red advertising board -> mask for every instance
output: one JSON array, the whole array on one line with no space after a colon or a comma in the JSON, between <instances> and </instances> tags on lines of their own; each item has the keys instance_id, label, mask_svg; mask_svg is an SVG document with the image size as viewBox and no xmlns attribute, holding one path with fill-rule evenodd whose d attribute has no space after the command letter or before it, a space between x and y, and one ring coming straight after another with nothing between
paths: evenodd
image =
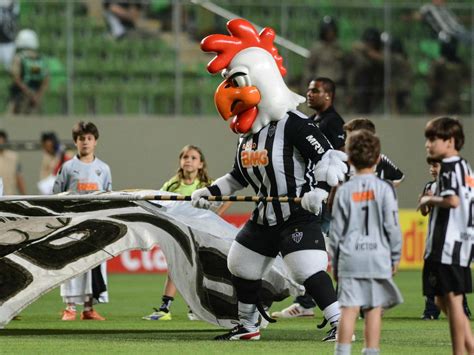
<instances>
[{"instance_id":1,"label":"red advertising board","mask_svg":"<svg viewBox=\"0 0 474 355\"><path fill-rule=\"evenodd\" d=\"M108 273L167 273L167 266L165 257L158 245L152 249L148 251L134 250L125 252L118 256L108 261ZM239 227L248 220L250 214L233 214L224 216L223 218L230 223L238 227Z\"/></svg>"}]
</instances>

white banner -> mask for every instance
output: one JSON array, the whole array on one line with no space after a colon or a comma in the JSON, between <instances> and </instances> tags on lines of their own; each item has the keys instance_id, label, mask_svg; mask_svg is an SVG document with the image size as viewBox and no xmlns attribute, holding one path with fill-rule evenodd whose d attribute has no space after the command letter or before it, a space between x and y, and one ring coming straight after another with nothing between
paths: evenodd
<instances>
[{"instance_id":1,"label":"white banner","mask_svg":"<svg viewBox=\"0 0 474 355\"><path fill-rule=\"evenodd\" d=\"M155 203L144 201L22 201L18 202L0 202L0 327L4 327L13 317L43 294L72 278L127 250L136 249L149 250L157 243L165 254L171 277L180 293L196 315L207 322L229 328L235 326L230 322L237 319L237 301L226 262L227 253L238 229L211 212L193 208L189 202L162 201ZM264 277L261 299L265 305L305 291L290 279L281 259L277 258L272 270ZM130 195L144 195L165 194L161 191L140 190ZM111 192L110 195L124 194ZM159 295L150 295L153 299Z\"/></svg>"}]
</instances>

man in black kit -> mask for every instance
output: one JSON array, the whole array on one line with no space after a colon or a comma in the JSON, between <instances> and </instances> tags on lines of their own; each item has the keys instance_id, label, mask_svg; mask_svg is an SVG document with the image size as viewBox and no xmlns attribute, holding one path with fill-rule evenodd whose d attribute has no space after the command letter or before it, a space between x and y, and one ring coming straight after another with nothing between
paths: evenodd
<instances>
[{"instance_id":1,"label":"man in black kit","mask_svg":"<svg viewBox=\"0 0 474 355\"><path fill-rule=\"evenodd\" d=\"M309 82L307 93L307 106L316 111L310 118L314 120L316 124L323 133L328 139L334 149L343 150L345 142L345 134L343 129L344 121L340 115L336 111L334 107L334 102L336 90L336 85L331 79L323 77L319 77Z\"/></svg>"}]
</instances>

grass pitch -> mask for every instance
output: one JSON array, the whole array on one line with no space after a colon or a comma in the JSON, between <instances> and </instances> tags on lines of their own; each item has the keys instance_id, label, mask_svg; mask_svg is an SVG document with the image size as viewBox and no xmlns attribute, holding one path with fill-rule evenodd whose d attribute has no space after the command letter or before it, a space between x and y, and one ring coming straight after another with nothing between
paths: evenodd
<instances>
[{"instance_id":1,"label":"grass pitch","mask_svg":"<svg viewBox=\"0 0 474 355\"><path fill-rule=\"evenodd\" d=\"M22 312L21 320L12 322L0 332L0 353L32 354L81 353L110 354L138 354L147 353L170 354L295 354L333 354L334 343L322 343L321 339L329 328L318 330L315 325L321 321L321 312L317 311L316 318L281 320L262 331L262 340L250 342L216 342L211 339L223 330L202 321L188 321L187 316L187 306L178 295L172 307L173 321L144 321L141 317L152 312L152 307L159 307L164 279L164 275L109 275L109 284L111 303L97 306L97 310L108 319L104 322L86 321L63 322L59 319L63 307L58 290L54 290L37 301ZM421 295L421 273L417 271L401 271L395 279L403 294L406 303L384 313L381 348L383 354L447 354L451 352L448 324L444 317L437 321L421 321L420 316L423 309L423 299ZM357 339L353 345L353 354L360 353L363 346L363 322L358 320L356 333ZM292 303L290 298L273 306L271 310L278 310Z\"/></svg>"}]
</instances>

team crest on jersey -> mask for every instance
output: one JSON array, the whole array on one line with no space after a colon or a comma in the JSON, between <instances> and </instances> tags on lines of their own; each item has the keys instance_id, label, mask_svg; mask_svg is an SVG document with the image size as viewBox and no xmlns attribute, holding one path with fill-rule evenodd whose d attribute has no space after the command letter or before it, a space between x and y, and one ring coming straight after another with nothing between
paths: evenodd
<instances>
[{"instance_id":1,"label":"team crest on jersey","mask_svg":"<svg viewBox=\"0 0 474 355\"><path fill-rule=\"evenodd\" d=\"M241 151L240 156L241 161L242 165L244 168L248 168L262 166L267 166L269 162L268 155L268 151L265 149L261 150L255 150L246 151L248 150Z\"/></svg>"},{"instance_id":2,"label":"team crest on jersey","mask_svg":"<svg viewBox=\"0 0 474 355\"><path fill-rule=\"evenodd\" d=\"M300 243L301 239L302 241L303 236L303 232L297 231L295 231L291 236L294 242L296 243Z\"/></svg>"},{"instance_id":3,"label":"team crest on jersey","mask_svg":"<svg viewBox=\"0 0 474 355\"><path fill-rule=\"evenodd\" d=\"M276 126L273 124L271 124L269 128L268 133L269 137L272 137L274 134L276 130Z\"/></svg>"},{"instance_id":4,"label":"team crest on jersey","mask_svg":"<svg viewBox=\"0 0 474 355\"><path fill-rule=\"evenodd\" d=\"M99 169L95 171L97 175L97 176L101 176L102 173L101 170L100 171Z\"/></svg>"}]
</instances>

